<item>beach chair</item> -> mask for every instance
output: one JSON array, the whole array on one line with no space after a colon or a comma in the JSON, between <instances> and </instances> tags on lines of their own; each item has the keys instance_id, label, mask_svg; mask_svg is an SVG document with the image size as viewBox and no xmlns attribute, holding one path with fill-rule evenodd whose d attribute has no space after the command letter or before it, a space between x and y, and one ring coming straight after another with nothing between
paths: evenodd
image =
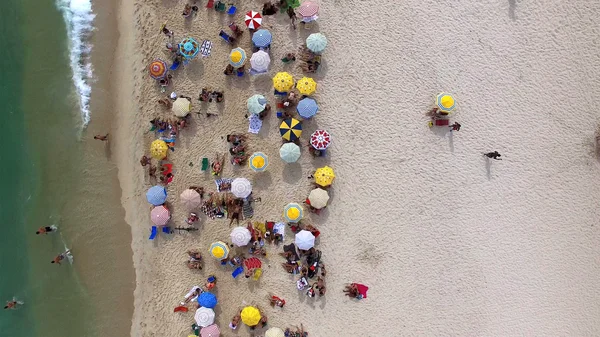
<instances>
[{"instance_id":1,"label":"beach chair","mask_svg":"<svg viewBox=\"0 0 600 337\"><path fill-rule=\"evenodd\" d=\"M222 30L221 30L219 34L219 36L225 40L225 42L229 43L230 44L232 43L231 38L229 35Z\"/></svg>"},{"instance_id":2,"label":"beach chair","mask_svg":"<svg viewBox=\"0 0 600 337\"><path fill-rule=\"evenodd\" d=\"M237 268L232 272L232 277L235 278L239 275L243 273L244 271L244 267L241 266Z\"/></svg>"},{"instance_id":3,"label":"beach chair","mask_svg":"<svg viewBox=\"0 0 600 337\"><path fill-rule=\"evenodd\" d=\"M254 272L253 276L253 280L257 281L260 277L262 274L262 270L261 268L257 268Z\"/></svg>"},{"instance_id":4,"label":"beach chair","mask_svg":"<svg viewBox=\"0 0 600 337\"><path fill-rule=\"evenodd\" d=\"M173 71L177 70L180 65L180 62L177 60L176 59L170 67L169 70Z\"/></svg>"},{"instance_id":5,"label":"beach chair","mask_svg":"<svg viewBox=\"0 0 600 337\"><path fill-rule=\"evenodd\" d=\"M156 226L152 226L151 229L151 233L149 239L150 240L154 240L157 235L158 231Z\"/></svg>"},{"instance_id":6,"label":"beach chair","mask_svg":"<svg viewBox=\"0 0 600 337\"><path fill-rule=\"evenodd\" d=\"M202 171L206 171L208 169L209 165L209 159L205 157L206 158L202 158L201 169Z\"/></svg>"},{"instance_id":7,"label":"beach chair","mask_svg":"<svg viewBox=\"0 0 600 337\"><path fill-rule=\"evenodd\" d=\"M237 70L236 72L238 77L243 77L245 72L243 70L237 69Z\"/></svg>"},{"instance_id":8,"label":"beach chair","mask_svg":"<svg viewBox=\"0 0 600 337\"><path fill-rule=\"evenodd\" d=\"M171 234L171 228L168 226L163 226L162 228L162 232L166 234Z\"/></svg>"},{"instance_id":9,"label":"beach chair","mask_svg":"<svg viewBox=\"0 0 600 337\"><path fill-rule=\"evenodd\" d=\"M225 12L226 10L226 4L220 1L218 1L215 7L215 10L218 12Z\"/></svg>"},{"instance_id":10,"label":"beach chair","mask_svg":"<svg viewBox=\"0 0 600 337\"><path fill-rule=\"evenodd\" d=\"M213 8L214 6L214 0L209 0L207 3L206 8Z\"/></svg>"},{"instance_id":11,"label":"beach chair","mask_svg":"<svg viewBox=\"0 0 600 337\"><path fill-rule=\"evenodd\" d=\"M236 13L237 9L234 5L231 4L230 7L227 12L228 15L234 15Z\"/></svg>"}]
</instances>

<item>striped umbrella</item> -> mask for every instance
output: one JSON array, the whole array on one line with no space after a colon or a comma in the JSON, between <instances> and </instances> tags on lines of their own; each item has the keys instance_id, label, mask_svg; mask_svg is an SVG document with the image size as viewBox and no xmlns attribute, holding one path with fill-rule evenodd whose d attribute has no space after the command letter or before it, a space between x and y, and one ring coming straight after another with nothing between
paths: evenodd
<instances>
[{"instance_id":1,"label":"striped umbrella","mask_svg":"<svg viewBox=\"0 0 600 337\"><path fill-rule=\"evenodd\" d=\"M330 198L330 197L327 191L323 189L319 188L314 188L310 193L308 197L309 203L310 201L310 206L315 207L313 208L320 209L326 207L327 203Z\"/></svg>"},{"instance_id":2,"label":"striped umbrella","mask_svg":"<svg viewBox=\"0 0 600 337\"><path fill-rule=\"evenodd\" d=\"M246 13L245 18L245 23L248 28L253 30L258 29L261 25L262 21L262 17L260 13L253 11L251 11Z\"/></svg>"},{"instance_id":3,"label":"striped umbrella","mask_svg":"<svg viewBox=\"0 0 600 337\"><path fill-rule=\"evenodd\" d=\"M327 131L323 130L316 130L311 136L310 140L310 144L317 150L324 150L330 145L331 141L331 137L329 133Z\"/></svg>"},{"instance_id":4,"label":"striped umbrella","mask_svg":"<svg viewBox=\"0 0 600 337\"><path fill-rule=\"evenodd\" d=\"M202 200L200 195L197 191L190 189L185 189L180 195L180 199L183 205L188 209L194 209L200 207Z\"/></svg>"},{"instance_id":5,"label":"striped umbrella","mask_svg":"<svg viewBox=\"0 0 600 337\"><path fill-rule=\"evenodd\" d=\"M455 101L452 95L443 92L439 94L438 94L436 98L436 102L439 109L442 113L448 114L454 110L455 108Z\"/></svg>"},{"instance_id":6,"label":"striped umbrella","mask_svg":"<svg viewBox=\"0 0 600 337\"><path fill-rule=\"evenodd\" d=\"M305 119L309 119L313 117L317 113L318 109L318 106L315 100L307 97L299 101L297 107L297 111L300 116Z\"/></svg>"},{"instance_id":7,"label":"striped umbrella","mask_svg":"<svg viewBox=\"0 0 600 337\"><path fill-rule=\"evenodd\" d=\"M244 49L238 47L233 49L232 50L229 57L229 61L232 66L236 68L239 68L243 66L246 60L246 53Z\"/></svg>"},{"instance_id":8,"label":"striped umbrella","mask_svg":"<svg viewBox=\"0 0 600 337\"><path fill-rule=\"evenodd\" d=\"M149 65L150 75L153 79L158 80L164 78L167 72L167 67L166 62L160 59L156 59Z\"/></svg>"},{"instance_id":9,"label":"striped umbrella","mask_svg":"<svg viewBox=\"0 0 600 337\"><path fill-rule=\"evenodd\" d=\"M189 37L185 39L179 44L179 51L182 56L187 59L192 59L199 53L200 47L199 43L194 39L190 37Z\"/></svg>"},{"instance_id":10,"label":"striped umbrella","mask_svg":"<svg viewBox=\"0 0 600 337\"><path fill-rule=\"evenodd\" d=\"M220 331L219 327L215 324L211 324L213 325L210 325L201 329L200 334L201 337L219 337L220 335Z\"/></svg>"},{"instance_id":11,"label":"striped umbrella","mask_svg":"<svg viewBox=\"0 0 600 337\"><path fill-rule=\"evenodd\" d=\"M202 307L200 307L196 312L194 318L196 322L197 325L204 328L209 326L213 324L214 323L215 315L213 309Z\"/></svg>"},{"instance_id":12,"label":"striped umbrella","mask_svg":"<svg viewBox=\"0 0 600 337\"><path fill-rule=\"evenodd\" d=\"M298 140L302 133L302 125L297 119L291 118L283 121L280 125L280 133L283 139L289 141L294 141Z\"/></svg>"},{"instance_id":13,"label":"striped umbrella","mask_svg":"<svg viewBox=\"0 0 600 337\"><path fill-rule=\"evenodd\" d=\"M247 100L247 108L250 113L255 114L259 114L266 108L267 100L264 95L256 94L252 96Z\"/></svg>"},{"instance_id":14,"label":"striped umbrella","mask_svg":"<svg viewBox=\"0 0 600 337\"><path fill-rule=\"evenodd\" d=\"M252 41L254 45L255 46L259 48L264 48L270 46L270 45L272 41L272 36L271 32L265 29L260 29L254 33L252 37Z\"/></svg>"},{"instance_id":15,"label":"striped umbrella","mask_svg":"<svg viewBox=\"0 0 600 337\"><path fill-rule=\"evenodd\" d=\"M273 84L275 89L279 92L288 92L292 89L294 85L294 81L292 75L286 72L278 72L273 78Z\"/></svg>"},{"instance_id":16,"label":"striped umbrella","mask_svg":"<svg viewBox=\"0 0 600 337\"><path fill-rule=\"evenodd\" d=\"M311 51L318 54L324 51L324 50L327 45L327 40L325 36L321 33L313 33L307 37L306 42L307 48Z\"/></svg>"},{"instance_id":17,"label":"striped umbrella","mask_svg":"<svg viewBox=\"0 0 600 337\"><path fill-rule=\"evenodd\" d=\"M249 166L252 170L256 172L260 172L265 171L268 165L268 158L264 153L260 152L255 152L249 159Z\"/></svg>"},{"instance_id":18,"label":"striped umbrella","mask_svg":"<svg viewBox=\"0 0 600 337\"><path fill-rule=\"evenodd\" d=\"M270 57L268 53L262 50L260 50L252 54L250 59L250 63L252 68L253 69L257 72L267 72L271 61Z\"/></svg>"},{"instance_id":19,"label":"striped umbrella","mask_svg":"<svg viewBox=\"0 0 600 337\"><path fill-rule=\"evenodd\" d=\"M304 77L298 81L296 87L301 94L304 95L310 95L316 91L317 84L314 80L314 79L308 77Z\"/></svg>"},{"instance_id":20,"label":"striped umbrella","mask_svg":"<svg viewBox=\"0 0 600 337\"><path fill-rule=\"evenodd\" d=\"M223 259L227 258L229 252L229 248L226 243L225 243L221 241L217 241L210 246L209 251L212 256L218 259Z\"/></svg>"},{"instance_id":21,"label":"striped umbrella","mask_svg":"<svg viewBox=\"0 0 600 337\"><path fill-rule=\"evenodd\" d=\"M158 206L164 204L167 198L167 192L165 187L157 185L152 187L148 190L146 194L147 200L151 205Z\"/></svg>"},{"instance_id":22,"label":"striped umbrella","mask_svg":"<svg viewBox=\"0 0 600 337\"><path fill-rule=\"evenodd\" d=\"M231 184L231 192L238 198L246 198L251 194L252 190L252 185L248 179L244 178L235 178Z\"/></svg>"},{"instance_id":23,"label":"striped umbrella","mask_svg":"<svg viewBox=\"0 0 600 337\"><path fill-rule=\"evenodd\" d=\"M290 142L291 143L286 143L281 146L280 151L279 150L281 159L287 163L291 163L295 162L299 159L301 155L301 151L299 146L295 144Z\"/></svg>"},{"instance_id":24,"label":"striped umbrella","mask_svg":"<svg viewBox=\"0 0 600 337\"><path fill-rule=\"evenodd\" d=\"M300 232L295 235L295 243L298 248L302 250L307 250L313 247L314 247L315 237L310 231L305 230L301 230Z\"/></svg>"},{"instance_id":25,"label":"striped umbrella","mask_svg":"<svg viewBox=\"0 0 600 337\"><path fill-rule=\"evenodd\" d=\"M324 187L331 185L335 177L335 176L334 172L332 168L328 166L326 166L317 169L314 174L315 182L317 184Z\"/></svg>"},{"instance_id":26,"label":"striped umbrella","mask_svg":"<svg viewBox=\"0 0 600 337\"><path fill-rule=\"evenodd\" d=\"M173 103L172 108L172 112L173 112L175 116L183 118L184 117L188 115L191 110L191 102L187 99L182 97L178 97Z\"/></svg>"},{"instance_id":27,"label":"striped umbrella","mask_svg":"<svg viewBox=\"0 0 600 337\"><path fill-rule=\"evenodd\" d=\"M151 219L154 224L158 226L164 226L169 222L170 218L170 213L168 209L166 207L162 206L158 206L154 208L153 208L151 212Z\"/></svg>"},{"instance_id":28,"label":"striped umbrella","mask_svg":"<svg viewBox=\"0 0 600 337\"><path fill-rule=\"evenodd\" d=\"M165 141L157 139L151 143L150 150L151 155L156 159L160 160L164 159L167 155L168 147Z\"/></svg>"},{"instance_id":29,"label":"striped umbrella","mask_svg":"<svg viewBox=\"0 0 600 337\"><path fill-rule=\"evenodd\" d=\"M265 333L265 337L285 337L285 333L284 332L281 328L275 327L270 327Z\"/></svg>"},{"instance_id":30,"label":"striped umbrella","mask_svg":"<svg viewBox=\"0 0 600 337\"><path fill-rule=\"evenodd\" d=\"M242 247L248 244L250 241L252 237L251 232L245 227L235 227L230 234L230 237L233 244L238 247Z\"/></svg>"},{"instance_id":31,"label":"striped umbrella","mask_svg":"<svg viewBox=\"0 0 600 337\"><path fill-rule=\"evenodd\" d=\"M262 267L262 263L259 258L254 257L250 257L250 258L245 259L243 263L246 268L249 269L253 269L260 268Z\"/></svg>"},{"instance_id":32,"label":"striped umbrella","mask_svg":"<svg viewBox=\"0 0 600 337\"><path fill-rule=\"evenodd\" d=\"M301 206L297 203L290 203L285 207L283 215L284 219L288 222L295 223L299 222L302 219L303 215L303 210Z\"/></svg>"},{"instance_id":33,"label":"striped umbrella","mask_svg":"<svg viewBox=\"0 0 600 337\"><path fill-rule=\"evenodd\" d=\"M318 14L319 8L318 4L315 3L311 1L304 1L298 9L298 13L303 17L308 18L306 17L311 17L317 14Z\"/></svg>"}]
</instances>

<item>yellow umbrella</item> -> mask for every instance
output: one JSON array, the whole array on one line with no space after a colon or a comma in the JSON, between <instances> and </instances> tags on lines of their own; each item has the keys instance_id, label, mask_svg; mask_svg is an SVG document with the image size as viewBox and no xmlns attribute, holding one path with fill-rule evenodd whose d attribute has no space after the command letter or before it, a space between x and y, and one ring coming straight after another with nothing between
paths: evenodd
<instances>
[{"instance_id":1,"label":"yellow umbrella","mask_svg":"<svg viewBox=\"0 0 600 337\"><path fill-rule=\"evenodd\" d=\"M296 87L301 94L304 95L310 95L316 91L317 84L312 78L306 77L304 77L298 81L296 85Z\"/></svg>"},{"instance_id":2,"label":"yellow umbrella","mask_svg":"<svg viewBox=\"0 0 600 337\"><path fill-rule=\"evenodd\" d=\"M335 177L335 176L334 172L332 168L328 166L324 166L326 167L318 168L316 171L314 175L315 181L318 185L325 187L331 185Z\"/></svg>"},{"instance_id":3,"label":"yellow umbrella","mask_svg":"<svg viewBox=\"0 0 600 337\"><path fill-rule=\"evenodd\" d=\"M173 102L172 109L172 111L176 117L184 117L188 115L191 109L191 103L188 99L180 97Z\"/></svg>"},{"instance_id":4,"label":"yellow umbrella","mask_svg":"<svg viewBox=\"0 0 600 337\"><path fill-rule=\"evenodd\" d=\"M278 72L273 78L273 85L275 89L279 92L288 92L292 89L294 85L294 81L292 75L286 72Z\"/></svg>"},{"instance_id":5,"label":"yellow umbrella","mask_svg":"<svg viewBox=\"0 0 600 337\"><path fill-rule=\"evenodd\" d=\"M453 110L455 109L455 101L452 95L443 92L439 94L438 94L436 98L436 102L439 109L442 113L448 114Z\"/></svg>"},{"instance_id":6,"label":"yellow umbrella","mask_svg":"<svg viewBox=\"0 0 600 337\"><path fill-rule=\"evenodd\" d=\"M156 159L160 160L164 159L167 155L168 147L165 141L157 139L151 143L150 150L152 157L156 158Z\"/></svg>"},{"instance_id":7,"label":"yellow umbrella","mask_svg":"<svg viewBox=\"0 0 600 337\"><path fill-rule=\"evenodd\" d=\"M241 319L243 323L249 326L253 326L257 325L260 321L261 317L260 311L255 307L251 306L247 306L242 310L241 315Z\"/></svg>"},{"instance_id":8,"label":"yellow umbrella","mask_svg":"<svg viewBox=\"0 0 600 337\"><path fill-rule=\"evenodd\" d=\"M302 219L303 215L303 211L302 206L297 203L289 203L284 209L283 217L287 222L296 223L300 221Z\"/></svg>"},{"instance_id":9,"label":"yellow umbrella","mask_svg":"<svg viewBox=\"0 0 600 337\"><path fill-rule=\"evenodd\" d=\"M250 158L248 162L249 162L249 167L253 170L257 172L260 172L265 171L268 165L268 158L264 153L260 152L255 152Z\"/></svg>"},{"instance_id":10,"label":"yellow umbrella","mask_svg":"<svg viewBox=\"0 0 600 337\"><path fill-rule=\"evenodd\" d=\"M222 242L223 241L219 241L214 243L210 246L210 247L209 251L212 256L218 259L223 259L227 258L229 252L229 248L226 243Z\"/></svg>"}]
</instances>

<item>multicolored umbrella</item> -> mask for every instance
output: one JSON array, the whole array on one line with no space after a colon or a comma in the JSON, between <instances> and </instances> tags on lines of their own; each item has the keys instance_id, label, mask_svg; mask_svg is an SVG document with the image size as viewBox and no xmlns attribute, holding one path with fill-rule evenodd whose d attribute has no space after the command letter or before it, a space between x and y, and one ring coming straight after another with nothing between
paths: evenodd
<instances>
[{"instance_id":1,"label":"multicolored umbrella","mask_svg":"<svg viewBox=\"0 0 600 337\"><path fill-rule=\"evenodd\" d=\"M152 187L148 190L146 194L147 200L151 205L158 206L164 204L167 198L167 191L165 187L157 185Z\"/></svg>"},{"instance_id":2,"label":"multicolored umbrella","mask_svg":"<svg viewBox=\"0 0 600 337\"><path fill-rule=\"evenodd\" d=\"M324 150L330 145L331 141L331 137L329 133L327 131L323 130L316 130L311 136L310 140L310 144L317 150Z\"/></svg>"},{"instance_id":3,"label":"multicolored umbrella","mask_svg":"<svg viewBox=\"0 0 600 337\"><path fill-rule=\"evenodd\" d=\"M231 192L238 198L246 198L251 194L252 190L252 185L248 179L244 178L235 178L231 184Z\"/></svg>"},{"instance_id":4,"label":"multicolored umbrella","mask_svg":"<svg viewBox=\"0 0 600 337\"><path fill-rule=\"evenodd\" d=\"M260 321L261 319L261 315L259 309L255 307L251 306L246 306L241 312L241 319L243 323L249 326L253 326L257 325Z\"/></svg>"},{"instance_id":5,"label":"multicolored umbrella","mask_svg":"<svg viewBox=\"0 0 600 337\"><path fill-rule=\"evenodd\" d=\"M267 99L262 95L257 94L252 96L247 100L247 108L250 113L259 115L266 107L267 101Z\"/></svg>"},{"instance_id":6,"label":"multicolored umbrella","mask_svg":"<svg viewBox=\"0 0 600 337\"><path fill-rule=\"evenodd\" d=\"M168 146L165 141L157 139L151 143L150 150L151 156L156 159L161 160L165 158L167 156Z\"/></svg>"},{"instance_id":7,"label":"multicolored umbrella","mask_svg":"<svg viewBox=\"0 0 600 337\"><path fill-rule=\"evenodd\" d=\"M190 210L193 209L200 207L202 200L200 195L197 191L190 189L186 189L180 194L180 198L181 202L184 206L186 208Z\"/></svg>"},{"instance_id":8,"label":"multicolored umbrella","mask_svg":"<svg viewBox=\"0 0 600 337\"><path fill-rule=\"evenodd\" d=\"M167 73L167 67L166 62L160 59L156 59L151 63L149 67L150 75L153 79L158 80L164 78Z\"/></svg>"},{"instance_id":9,"label":"multicolored umbrella","mask_svg":"<svg viewBox=\"0 0 600 337\"><path fill-rule=\"evenodd\" d=\"M302 125L297 119L291 118L283 121L280 125L280 133L283 139L289 141L296 141L301 136L302 132Z\"/></svg>"},{"instance_id":10,"label":"multicolored umbrella","mask_svg":"<svg viewBox=\"0 0 600 337\"><path fill-rule=\"evenodd\" d=\"M311 98L306 97L299 101L297 107L297 111L300 116L305 119L309 119L313 117L318 111L318 106L315 100Z\"/></svg>"},{"instance_id":11,"label":"multicolored umbrella","mask_svg":"<svg viewBox=\"0 0 600 337\"><path fill-rule=\"evenodd\" d=\"M455 101L452 95L443 92L439 94L438 94L436 98L436 102L439 109L442 113L444 113L448 114L454 110L455 108Z\"/></svg>"},{"instance_id":12,"label":"multicolored umbrella","mask_svg":"<svg viewBox=\"0 0 600 337\"><path fill-rule=\"evenodd\" d=\"M297 11L301 16L306 18L311 17L317 14L318 14L319 9L319 5L311 1L304 1L301 5Z\"/></svg>"},{"instance_id":13,"label":"multicolored umbrella","mask_svg":"<svg viewBox=\"0 0 600 337\"><path fill-rule=\"evenodd\" d=\"M191 102L187 99L182 97L178 97L173 103L172 108L172 112L173 112L175 116L183 118L184 117L188 115L191 110Z\"/></svg>"},{"instance_id":14,"label":"multicolored umbrella","mask_svg":"<svg viewBox=\"0 0 600 337\"><path fill-rule=\"evenodd\" d=\"M323 189L319 188L314 188L310 193L308 197L309 203L310 201L310 206L314 207L316 209L321 209L325 207L326 207L327 203L330 198L327 191Z\"/></svg>"},{"instance_id":15,"label":"multicolored umbrella","mask_svg":"<svg viewBox=\"0 0 600 337\"><path fill-rule=\"evenodd\" d=\"M268 165L268 158L264 153L260 152L255 152L249 159L249 166L252 170L256 172L260 172L265 171Z\"/></svg>"},{"instance_id":16,"label":"multicolored umbrella","mask_svg":"<svg viewBox=\"0 0 600 337\"><path fill-rule=\"evenodd\" d=\"M151 219L154 224L158 226L164 226L169 222L170 218L170 213L168 209L166 207L162 206L158 206L154 208L153 208L151 212Z\"/></svg>"},{"instance_id":17,"label":"multicolored umbrella","mask_svg":"<svg viewBox=\"0 0 600 337\"><path fill-rule=\"evenodd\" d=\"M239 68L243 66L246 60L246 53L244 49L238 47L233 49L232 50L229 57L229 61L231 65L235 68Z\"/></svg>"},{"instance_id":18,"label":"multicolored umbrella","mask_svg":"<svg viewBox=\"0 0 600 337\"><path fill-rule=\"evenodd\" d=\"M248 28L253 30L257 29L261 26L262 22L262 17L260 13L253 11L251 11L245 14L245 23Z\"/></svg>"},{"instance_id":19,"label":"multicolored umbrella","mask_svg":"<svg viewBox=\"0 0 600 337\"><path fill-rule=\"evenodd\" d=\"M217 305L218 301L215 295L207 291L206 291L200 294L197 298L198 304L202 307L209 308L213 308Z\"/></svg>"},{"instance_id":20,"label":"multicolored umbrella","mask_svg":"<svg viewBox=\"0 0 600 337\"><path fill-rule=\"evenodd\" d=\"M198 326L203 327L203 328L213 324L214 322L215 314L213 310L213 309L208 308L204 307L200 307L196 312L194 318Z\"/></svg>"},{"instance_id":21,"label":"multicolored umbrella","mask_svg":"<svg viewBox=\"0 0 600 337\"><path fill-rule=\"evenodd\" d=\"M221 241L218 241L210 245L209 251L212 256L218 259L223 259L227 258L229 252L229 248L227 244Z\"/></svg>"},{"instance_id":22,"label":"multicolored umbrella","mask_svg":"<svg viewBox=\"0 0 600 337\"><path fill-rule=\"evenodd\" d=\"M201 329L200 334L201 337L219 337L220 335L220 331L219 327L215 324L211 324L213 325L210 325Z\"/></svg>"},{"instance_id":23,"label":"multicolored umbrella","mask_svg":"<svg viewBox=\"0 0 600 337\"><path fill-rule=\"evenodd\" d=\"M291 163L295 162L299 159L301 155L301 151L299 146L294 143L290 142L282 145L280 149L280 155L281 159L287 163Z\"/></svg>"},{"instance_id":24,"label":"multicolored umbrella","mask_svg":"<svg viewBox=\"0 0 600 337\"><path fill-rule=\"evenodd\" d=\"M263 72L267 72L271 61L270 57L268 53L262 50L260 50L254 53L253 53L250 59L251 68L255 71L260 73Z\"/></svg>"},{"instance_id":25,"label":"multicolored umbrella","mask_svg":"<svg viewBox=\"0 0 600 337\"><path fill-rule=\"evenodd\" d=\"M184 58L189 59L193 59L199 52L200 48L200 44L194 39L190 37L188 37L183 40L179 45L179 52Z\"/></svg>"},{"instance_id":26,"label":"multicolored umbrella","mask_svg":"<svg viewBox=\"0 0 600 337\"><path fill-rule=\"evenodd\" d=\"M312 78L306 77L304 77L298 81L296 85L296 87L301 94L304 95L310 95L315 92L317 87L317 83Z\"/></svg>"},{"instance_id":27,"label":"multicolored umbrella","mask_svg":"<svg viewBox=\"0 0 600 337\"><path fill-rule=\"evenodd\" d=\"M299 222L302 219L303 215L303 211L302 206L297 203L290 203L285 207L283 215L284 219L288 222L295 223Z\"/></svg>"},{"instance_id":28,"label":"multicolored umbrella","mask_svg":"<svg viewBox=\"0 0 600 337\"><path fill-rule=\"evenodd\" d=\"M327 45L327 40L325 36L321 33L313 33L307 37L306 42L307 48L311 51L318 54L324 51L324 50Z\"/></svg>"},{"instance_id":29,"label":"multicolored umbrella","mask_svg":"<svg viewBox=\"0 0 600 337\"><path fill-rule=\"evenodd\" d=\"M314 172L315 183L321 186L326 187L332 184L333 180L334 180L335 176L334 172L332 168L328 166L324 166L326 167L319 168Z\"/></svg>"},{"instance_id":30,"label":"multicolored umbrella","mask_svg":"<svg viewBox=\"0 0 600 337\"><path fill-rule=\"evenodd\" d=\"M290 91L293 87L294 85L294 81L292 75L286 72L278 72L273 78L273 85L275 89L279 92L286 92Z\"/></svg>"},{"instance_id":31,"label":"multicolored umbrella","mask_svg":"<svg viewBox=\"0 0 600 337\"><path fill-rule=\"evenodd\" d=\"M275 327L270 327L265 333L265 337L285 337L285 333L284 332L281 328Z\"/></svg>"},{"instance_id":32,"label":"multicolored umbrella","mask_svg":"<svg viewBox=\"0 0 600 337\"><path fill-rule=\"evenodd\" d=\"M272 35L269 30L263 29L258 29L252 36L252 41L254 45L255 46L259 48L264 48L270 46L270 45L272 41Z\"/></svg>"},{"instance_id":33,"label":"multicolored umbrella","mask_svg":"<svg viewBox=\"0 0 600 337\"><path fill-rule=\"evenodd\" d=\"M245 227L235 227L230 234L230 236L232 243L238 247L242 247L248 244L250 241L252 237L251 232Z\"/></svg>"}]
</instances>

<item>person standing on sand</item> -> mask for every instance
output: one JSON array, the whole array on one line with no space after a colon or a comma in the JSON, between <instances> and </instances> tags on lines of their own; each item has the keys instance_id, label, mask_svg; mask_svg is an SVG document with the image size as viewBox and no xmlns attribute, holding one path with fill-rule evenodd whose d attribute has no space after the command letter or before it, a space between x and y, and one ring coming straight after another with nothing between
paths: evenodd
<instances>
[{"instance_id":1,"label":"person standing on sand","mask_svg":"<svg viewBox=\"0 0 600 337\"><path fill-rule=\"evenodd\" d=\"M103 136L101 135L95 135L94 138L96 140L107 141L108 139L109 134L107 132L107 134Z\"/></svg>"},{"instance_id":2,"label":"person standing on sand","mask_svg":"<svg viewBox=\"0 0 600 337\"><path fill-rule=\"evenodd\" d=\"M36 234L47 234L58 230L57 226L53 225L49 226L40 227L36 232Z\"/></svg>"},{"instance_id":3,"label":"person standing on sand","mask_svg":"<svg viewBox=\"0 0 600 337\"><path fill-rule=\"evenodd\" d=\"M485 153L484 156L485 156L492 159L498 160L502 160L502 159L498 157L501 157L501 154L498 153L498 151L494 151L494 152Z\"/></svg>"}]
</instances>

